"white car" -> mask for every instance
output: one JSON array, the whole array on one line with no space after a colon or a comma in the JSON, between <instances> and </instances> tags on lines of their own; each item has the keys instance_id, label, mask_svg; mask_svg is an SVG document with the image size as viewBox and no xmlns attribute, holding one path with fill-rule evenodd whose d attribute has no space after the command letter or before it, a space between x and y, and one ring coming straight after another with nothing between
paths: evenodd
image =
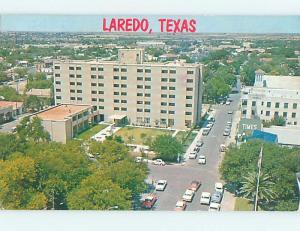
<instances>
[{"instance_id":1,"label":"white car","mask_svg":"<svg viewBox=\"0 0 300 231\"><path fill-rule=\"evenodd\" d=\"M198 140L196 144L197 147L199 147L203 146L203 141L202 140Z\"/></svg>"},{"instance_id":2,"label":"white car","mask_svg":"<svg viewBox=\"0 0 300 231\"><path fill-rule=\"evenodd\" d=\"M154 165L158 165L163 166L165 165L165 162L161 159L157 159L152 162Z\"/></svg>"},{"instance_id":3,"label":"white car","mask_svg":"<svg viewBox=\"0 0 300 231\"><path fill-rule=\"evenodd\" d=\"M228 111L228 114L233 114L233 111Z\"/></svg>"},{"instance_id":4,"label":"white car","mask_svg":"<svg viewBox=\"0 0 300 231\"><path fill-rule=\"evenodd\" d=\"M206 156L202 155L200 155L198 160L198 164L206 164Z\"/></svg>"},{"instance_id":5,"label":"white car","mask_svg":"<svg viewBox=\"0 0 300 231\"><path fill-rule=\"evenodd\" d=\"M225 105L226 103L226 105L230 105L231 102L230 101L226 101Z\"/></svg>"},{"instance_id":6,"label":"white car","mask_svg":"<svg viewBox=\"0 0 300 231\"><path fill-rule=\"evenodd\" d=\"M221 206L219 205L221 204L217 203L211 202L213 203L210 203L208 212L209 211L220 211Z\"/></svg>"},{"instance_id":7,"label":"white car","mask_svg":"<svg viewBox=\"0 0 300 231\"><path fill-rule=\"evenodd\" d=\"M182 198L183 200L188 202L192 202L195 192L193 190L187 189L184 194Z\"/></svg>"},{"instance_id":8,"label":"white car","mask_svg":"<svg viewBox=\"0 0 300 231\"><path fill-rule=\"evenodd\" d=\"M215 183L215 191L219 192L223 194L224 190L223 184L219 182Z\"/></svg>"},{"instance_id":9,"label":"white car","mask_svg":"<svg viewBox=\"0 0 300 231\"><path fill-rule=\"evenodd\" d=\"M213 126L213 124L209 123L206 125L206 128L211 129Z\"/></svg>"},{"instance_id":10,"label":"white car","mask_svg":"<svg viewBox=\"0 0 300 231\"><path fill-rule=\"evenodd\" d=\"M210 203L211 198L211 194L208 192L202 192L200 200L200 204L202 204L209 205Z\"/></svg>"},{"instance_id":11,"label":"white car","mask_svg":"<svg viewBox=\"0 0 300 231\"><path fill-rule=\"evenodd\" d=\"M224 136L229 136L230 134L230 130L229 129L225 129L223 135Z\"/></svg>"},{"instance_id":12,"label":"white car","mask_svg":"<svg viewBox=\"0 0 300 231\"><path fill-rule=\"evenodd\" d=\"M190 158L188 159L196 159L197 157L197 153L194 151L190 153L188 157Z\"/></svg>"},{"instance_id":13,"label":"white car","mask_svg":"<svg viewBox=\"0 0 300 231\"><path fill-rule=\"evenodd\" d=\"M167 185L167 181L165 180L159 180L156 185L156 188L155 186L156 191L164 191Z\"/></svg>"},{"instance_id":14,"label":"white car","mask_svg":"<svg viewBox=\"0 0 300 231\"><path fill-rule=\"evenodd\" d=\"M232 126L232 122L228 121L227 124L227 126Z\"/></svg>"}]
</instances>

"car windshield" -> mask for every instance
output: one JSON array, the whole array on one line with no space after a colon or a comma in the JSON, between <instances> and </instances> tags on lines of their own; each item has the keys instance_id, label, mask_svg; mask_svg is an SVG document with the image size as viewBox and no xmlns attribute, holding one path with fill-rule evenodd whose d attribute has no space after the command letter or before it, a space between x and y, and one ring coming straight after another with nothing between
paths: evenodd
<instances>
[{"instance_id":1,"label":"car windshield","mask_svg":"<svg viewBox=\"0 0 300 231\"><path fill-rule=\"evenodd\" d=\"M164 185L164 182L158 182L158 185Z\"/></svg>"}]
</instances>

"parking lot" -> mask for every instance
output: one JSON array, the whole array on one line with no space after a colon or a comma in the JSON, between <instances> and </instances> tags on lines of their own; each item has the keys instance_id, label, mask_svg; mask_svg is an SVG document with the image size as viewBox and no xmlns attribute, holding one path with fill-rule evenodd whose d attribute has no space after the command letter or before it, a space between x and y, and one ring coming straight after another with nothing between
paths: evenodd
<instances>
[{"instance_id":1,"label":"parking lot","mask_svg":"<svg viewBox=\"0 0 300 231\"><path fill-rule=\"evenodd\" d=\"M232 114L228 114L228 111L236 111L238 107L238 95L232 95L233 102L229 105L218 105L214 106L216 122L208 135L202 137L204 144L200 149L200 153L206 156L207 161L206 165L198 165L198 159L187 159L187 162L183 165L178 164L162 166L156 166L149 163L150 172L149 179L156 181L162 179L168 180L168 184L164 192L157 192L158 200L155 206L155 210L173 210L177 201L182 198L182 196L193 180L201 181L202 185L196 193L192 202L187 204L187 211L195 211L197 210L208 211L208 205L200 205L200 200L201 194L203 191L212 193L215 191L214 188L216 182L220 182L220 178L218 169L221 157L219 149L221 144L223 144L228 137L223 136L223 133L228 121L232 121ZM227 198L223 198L224 201Z\"/></svg>"}]
</instances>

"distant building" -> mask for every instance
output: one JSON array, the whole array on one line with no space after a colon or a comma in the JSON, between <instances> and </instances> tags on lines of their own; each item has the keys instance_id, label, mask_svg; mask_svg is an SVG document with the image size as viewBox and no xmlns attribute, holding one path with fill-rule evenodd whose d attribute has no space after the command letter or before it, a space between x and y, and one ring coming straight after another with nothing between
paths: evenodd
<instances>
[{"instance_id":1,"label":"distant building","mask_svg":"<svg viewBox=\"0 0 300 231\"><path fill-rule=\"evenodd\" d=\"M25 111L24 107L23 106L23 102L6 101L0 101L0 107L11 107L12 111L12 117L17 117L15 116L20 115L24 113Z\"/></svg>"},{"instance_id":2,"label":"distant building","mask_svg":"<svg viewBox=\"0 0 300 231\"><path fill-rule=\"evenodd\" d=\"M278 142L278 138L276 134L274 134L258 130L254 130L251 136L247 137L247 140L257 139L261 140L265 142L277 144Z\"/></svg>"},{"instance_id":3,"label":"distant building","mask_svg":"<svg viewBox=\"0 0 300 231\"><path fill-rule=\"evenodd\" d=\"M35 96L45 98L51 98L51 90L50 88L46 89L37 89L33 88L26 92L26 95L31 96Z\"/></svg>"},{"instance_id":4,"label":"distant building","mask_svg":"<svg viewBox=\"0 0 300 231\"><path fill-rule=\"evenodd\" d=\"M119 49L119 56L117 61L81 60L72 60L58 61L54 62L54 88L56 104L84 104L93 106L94 114L94 120L99 121L109 121L112 115L114 119L127 117L129 123L134 125L160 127L167 127L181 129L185 129L199 123L201 119L202 93L202 64L190 64L179 62L144 62L144 49Z\"/></svg>"},{"instance_id":5,"label":"distant building","mask_svg":"<svg viewBox=\"0 0 300 231\"><path fill-rule=\"evenodd\" d=\"M13 118L13 107L11 106L0 106L0 124L1 124L11 121Z\"/></svg>"},{"instance_id":6,"label":"distant building","mask_svg":"<svg viewBox=\"0 0 300 231\"><path fill-rule=\"evenodd\" d=\"M59 105L34 114L31 116L36 116L42 120L42 124L46 131L48 131L52 140L58 142L66 143L66 142L74 137L79 133L87 128L92 118L92 107L87 105Z\"/></svg>"},{"instance_id":7,"label":"distant building","mask_svg":"<svg viewBox=\"0 0 300 231\"><path fill-rule=\"evenodd\" d=\"M169 52L168 54L164 54L160 56L159 57L159 61L163 62L168 61L174 61L179 57L175 54L170 54Z\"/></svg>"},{"instance_id":8,"label":"distant building","mask_svg":"<svg viewBox=\"0 0 300 231\"><path fill-rule=\"evenodd\" d=\"M161 41L138 41L140 42L136 42L136 44L138 47L145 48L149 47L154 48L163 48L165 47L165 43Z\"/></svg>"},{"instance_id":9,"label":"distant building","mask_svg":"<svg viewBox=\"0 0 300 231\"><path fill-rule=\"evenodd\" d=\"M242 115L243 118L259 118L262 120L268 121L277 116L281 116L285 118L287 124L294 125L300 125L300 76L273 76L267 75L261 70L257 70L255 73L255 83L253 87L246 87L242 90L243 94L241 99Z\"/></svg>"},{"instance_id":10,"label":"distant building","mask_svg":"<svg viewBox=\"0 0 300 231\"><path fill-rule=\"evenodd\" d=\"M269 128L263 128L263 131L271 133L277 135L278 139L278 144L285 146L296 147L294 146L300 147L300 126L287 126L283 127L279 126L273 126Z\"/></svg>"}]
</instances>

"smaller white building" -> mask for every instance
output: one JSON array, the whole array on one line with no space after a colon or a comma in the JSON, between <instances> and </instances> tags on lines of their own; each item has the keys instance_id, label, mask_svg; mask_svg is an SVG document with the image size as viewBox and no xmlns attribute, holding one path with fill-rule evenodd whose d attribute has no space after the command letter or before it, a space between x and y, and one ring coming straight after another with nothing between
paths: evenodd
<instances>
[{"instance_id":1,"label":"smaller white building","mask_svg":"<svg viewBox=\"0 0 300 231\"><path fill-rule=\"evenodd\" d=\"M255 73L255 83L253 87L245 87L242 91L243 94L241 99L242 117L245 118L259 118L262 120L268 121L272 119L277 116L281 116L285 118L288 125L300 125L300 76L275 76L267 75L261 70L257 70Z\"/></svg>"}]
</instances>

